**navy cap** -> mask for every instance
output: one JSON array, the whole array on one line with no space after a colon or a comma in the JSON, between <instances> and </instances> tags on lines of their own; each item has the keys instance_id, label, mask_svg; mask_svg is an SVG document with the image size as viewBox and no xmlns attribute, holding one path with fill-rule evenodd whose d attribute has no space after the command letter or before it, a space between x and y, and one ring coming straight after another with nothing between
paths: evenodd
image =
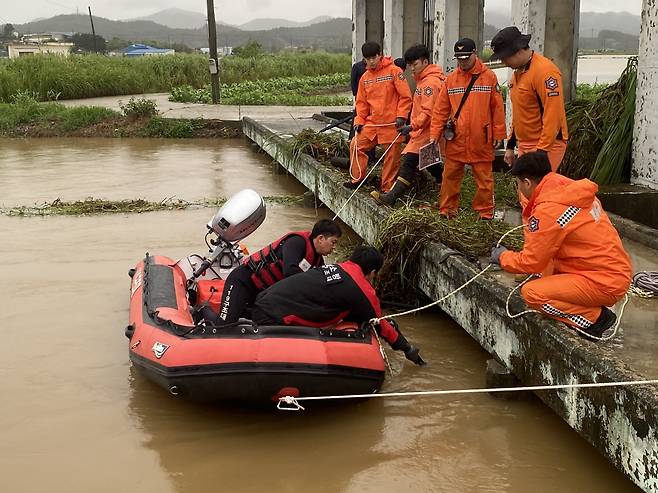
<instances>
[{"instance_id":1,"label":"navy cap","mask_svg":"<svg viewBox=\"0 0 658 493\"><path fill-rule=\"evenodd\" d=\"M460 58L466 58L470 57L474 53L476 53L476 44L472 39L468 38L462 38L455 44L454 49L454 57L459 59Z\"/></svg>"}]
</instances>

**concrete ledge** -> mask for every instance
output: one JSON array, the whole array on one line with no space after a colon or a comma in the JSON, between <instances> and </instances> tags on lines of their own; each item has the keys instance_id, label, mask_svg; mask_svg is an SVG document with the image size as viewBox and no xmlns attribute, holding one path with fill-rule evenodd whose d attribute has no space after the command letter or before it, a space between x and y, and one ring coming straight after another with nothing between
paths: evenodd
<instances>
[{"instance_id":1,"label":"concrete ledge","mask_svg":"<svg viewBox=\"0 0 658 493\"><path fill-rule=\"evenodd\" d=\"M442 304L442 308L493 356L511 370L525 384L530 385L643 380L645 376L634 371L616 356L613 345L592 343L536 314L513 319L508 318L505 311L505 302L511 283L508 275L500 272L481 277ZM621 387L538 392L538 396L603 455L645 491L658 491L658 392L655 387ZM265 126L246 117L243 121L243 132L291 173L334 212L341 208L351 193L340 185L344 179L340 173L306 156L294 161L282 148L283 140ZM429 298L436 299L470 279L479 270L461 256L444 256L452 250L439 243L432 243L421 254L419 287ZM340 213L340 218L348 224L365 240L374 243L387 211L362 194L357 194ZM526 307L518 296L511 304L511 310L516 313ZM438 264L437 259L445 258L444 262Z\"/></svg>"}]
</instances>

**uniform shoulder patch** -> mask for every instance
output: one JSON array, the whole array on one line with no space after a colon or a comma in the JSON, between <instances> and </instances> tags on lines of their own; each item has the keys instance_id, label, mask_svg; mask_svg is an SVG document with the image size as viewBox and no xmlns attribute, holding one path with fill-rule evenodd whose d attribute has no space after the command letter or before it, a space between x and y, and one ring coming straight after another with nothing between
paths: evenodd
<instances>
[{"instance_id":1,"label":"uniform shoulder patch","mask_svg":"<svg viewBox=\"0 0 658 493\"><path fill-rule=\"evenodd\" d=\"M539 227L539 219L534 216L531 216L528 221L528 229L530 232L534 232L538 231Z\"/></svg>"},{"instance_id":2,"label":"uniform shoulder patch","mask_svg":"<svg viewBox=\"0 0 658 493\"><path fill-rule=\"evenodd\" d=\"M398 78L401 80L405 80L406 78L404 72L400 72L398 75Z\"/></svg>"},{"instance_id":3,"label":"uniform shoulder patch","mask_svg":"<svg viewBox=\"0 0 658 493\"><path fill-rule=\"evenodd\" d=\"M496 83L495 89L497 93L500 93L501 91L501 87L499 83Z\"/></svg>"},{"instance_id":4,"label":"uniform shoulder patch","mask_svg":"<svg viewBox=\"0 0 658 493\"><path fill-rule=\"evenodd\" d=\"M433 91L431 87L426 87L424 90L424 94L427 96L431 96L433 93Z\"/></svg>"},{"instance_id":5,"label":"uniform shoulder patch","mask_svg":"<svg viewBox=\"0 0 658 493\"><path fill-rule=\"evenodd\" d=\"M546 88L552 91L554 91L558 88L559 84L557 79L551 76L545 80L545 84Z\"/></svg>"}]
</instances>

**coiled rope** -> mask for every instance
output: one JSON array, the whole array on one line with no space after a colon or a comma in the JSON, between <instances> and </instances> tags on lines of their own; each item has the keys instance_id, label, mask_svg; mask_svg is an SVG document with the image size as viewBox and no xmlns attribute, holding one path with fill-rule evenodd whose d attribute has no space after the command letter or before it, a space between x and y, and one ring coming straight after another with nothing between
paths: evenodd
<instances>
[{"instance_id":1,"label":"coiled rope","mask_svg":"<svg viewBox=\"0 0 658 493\"><path fill-rule=\"evenodd\" d=\"M658 271L642 271L635 274L633 277L630 290L632 294L642 298L649 298L658 297Z\"/></svg>"}]
</instances>

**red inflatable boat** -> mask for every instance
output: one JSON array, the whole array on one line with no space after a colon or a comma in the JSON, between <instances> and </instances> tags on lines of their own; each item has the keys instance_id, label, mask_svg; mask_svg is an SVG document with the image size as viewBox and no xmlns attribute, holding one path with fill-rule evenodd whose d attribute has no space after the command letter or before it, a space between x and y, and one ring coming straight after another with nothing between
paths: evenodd
<instances>
[{"instance_id":1,"label":"red inflatable boat","mask_svg":"<svg viewBox=\"0 0 658 493\"><path fill-rule=\"evenodd\" d=\"M227 328L212 328L195 324L191 312L186 275L178 263L165 256L148 256L131 271L130 324L125 331L130 340L130 359L138 370L172 394L203 401L234 400L260 401L274 399L284 395L303 396L374 393L378 391L384 379L385 368L378 341L367 328L362 330L352 324L320 329L296 326L256 326L249 321ZM218 279L197 282L197 303L208 302L217 308L224 280Z\"/></svg>"}]
</instances>

